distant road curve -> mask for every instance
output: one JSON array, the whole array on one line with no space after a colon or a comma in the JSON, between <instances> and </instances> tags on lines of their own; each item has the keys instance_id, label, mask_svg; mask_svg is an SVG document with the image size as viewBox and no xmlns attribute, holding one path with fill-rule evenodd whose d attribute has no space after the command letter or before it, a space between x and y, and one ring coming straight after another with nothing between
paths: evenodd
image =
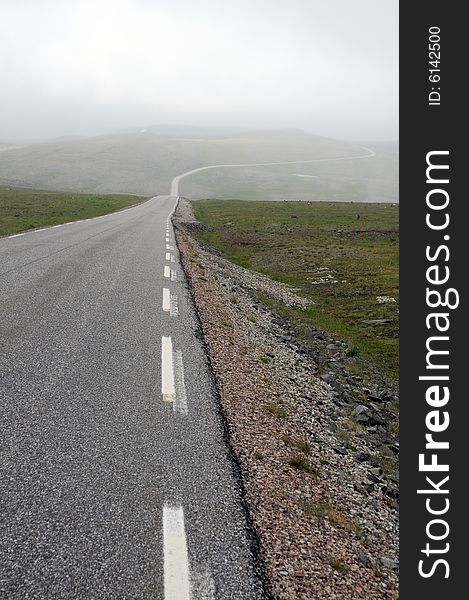
<instances>
[{"instance_id":1,"label":"distant road curve","mask_svg":"<svg viewBox=\"0 0 469 600\"><path fill-rule=\"evenodd\" d=\"M252 167L261 166L275 166L297 164L304 164L345 160L361 159L374 157L377 154L372 149L365 147L361 147L367 154L330 158L310 159L306 160L294 161L270 162L260 163L225 164L219 164L200 167L186 172L174 177L171 184L171 196L179 196L179 184L181 180L195 173L206 170L220 168Z\"/></svg>"}]
</instances>

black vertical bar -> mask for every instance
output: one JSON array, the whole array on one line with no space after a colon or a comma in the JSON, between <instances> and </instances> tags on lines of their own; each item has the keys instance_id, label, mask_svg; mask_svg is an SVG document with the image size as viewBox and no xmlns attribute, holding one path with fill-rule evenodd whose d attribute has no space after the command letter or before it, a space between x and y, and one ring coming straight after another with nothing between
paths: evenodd
<instances>
[{"instance_id":1,"label":"black vertical bar","mask_svg":"<svg viewBox=\"0 0 469 600\"><path fill-rule=\"evenodd\" d=\"M465 375L469 370L466 280L469 276L469 231L467 224L468 193L464 189L462 180L466 177L467 125L465 94L469 69L462 60L468 36L463 3L429 0L421 3L402 2L400 8L400 126L401 332L401 427L401 554L400 575L402 600L469 597L466 580L469 575L469 553L467 549L469 505L467 486L469 480L467 462L469 435L467 413L469 397ZM460 302L458 308L430 307L427 301L427 288L444 294L451 288L457 291L449 293L451 303ZM444 426L446 416L450 419L448 428L432 435L434 440L449 442L449 449L425 449L426 435L433 432L427 427ZM431 363L450 368L428 369L426 343L431 336L448 336L449 340L432 340L429 347L449 351L449 355L433 355ZM450 397L446 405L430 406L426 394L430 386L438 386L439 398L448 386ZM426 464L436 455L438 464L449 465L449 472L419 470L419 454L424 454ZM450 166L448 170L431 169L427 183L427 154L433 151L449 152L429 157L432 162ZM446 212L450 220L447 228L433 231L426 223L427 213L433 225L444 222ZM438 332L435 318L425 319L432 313L441 313L439 325L450 323L448 331ZM445 209L437 210L426 205L428 193L430 204L450 202ZM417 490L438 488L449 493L418 494ZM419 380L419 376L448 376L450 380ZM447 283L430 283L427 277L440 280L449 272L445 268L450 269ZM439 55L429 55L431 43L439 43ZM448 510L440 515L430 514L429 510L442 511L448 506ZM438 269L427 272L428 268L436 265ZM433 303L437 297L434 293L429 299ZM449 475L449 481L441 483Z\"/></svg>"}]
</instances>

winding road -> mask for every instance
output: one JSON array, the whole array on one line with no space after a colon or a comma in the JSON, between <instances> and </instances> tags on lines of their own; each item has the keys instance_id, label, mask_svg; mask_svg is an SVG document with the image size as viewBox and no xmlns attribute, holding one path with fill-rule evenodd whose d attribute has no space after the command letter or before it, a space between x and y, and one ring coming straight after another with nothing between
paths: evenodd
<instances>
[{"instance_id":1,"label":"winding road","mask_svg":"<svg viewBox=\"0 0 469 600\"><path fill-rule=\"evenodd\" d=\"M275 166L281 166L301 164L306 164L352 160L371 158L377 155L373 150L366 147L361 148L367 153L365 154L327 158L311 159L295 161L272 162L256 163L222 164L209 165L193 169L177 176L172 180L171 189L171 194L174 196L180 196L179 185L181 180L191 175L202 171L223 168L241 168L252 167Z\"/></svg>"},{"instance_id":2,"label":"winding road","mask_svg":"<svg viewBox=\"0 0 469 600\"><path fill-rule=\"evenodd\" d=\"M216 168L298 164L372 157L374 153L366 148L367 155L288 162L204 166L174 177L170 196L157 196L136 206L109 215L8 236L0 240L0 598L89 600L261 600L267 597L244 504L239 476L227 440L216 392L189 289L180 265L171 219L178 197L180 180L194 173Z\"/></svg>"}]
</instances>

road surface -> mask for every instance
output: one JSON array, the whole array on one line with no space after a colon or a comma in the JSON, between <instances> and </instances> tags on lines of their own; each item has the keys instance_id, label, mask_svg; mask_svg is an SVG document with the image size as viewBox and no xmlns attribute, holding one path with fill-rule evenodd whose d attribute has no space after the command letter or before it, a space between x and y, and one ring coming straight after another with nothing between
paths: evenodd
<instances>
[{"instance_id":1,"label":"road surface","mask_svg":"<svg viewBox=\"0 0 469 600\"><path fill-rule=\"evenodd\" d=\"M193 169L177 176L172 180L171 189L171 193L174 197L180 195L179 185L182 179L201 171L222 168L237 168L290 165L301 164L307 164L348 160L353 160L369 158L376 156L376 152L371 149L366 147L361 147L365 154L328 158L321 158L293 161L254 163L230 164L218 164L205 166Z\"/></svg>"},{"instance_id":2,"label":"road surface","mask_svg":"<svg viewBox=\"0 0 469 600\"><path fill-rule=\"evenodd\" d=\"M158 196L140 205L111 215L0 239L0 599L75 599L254 600L265 597L236 472L226 441L216 395L190 295L181 269L169 217L176 203L175 196Z\"/></svg>"}]
</instances>

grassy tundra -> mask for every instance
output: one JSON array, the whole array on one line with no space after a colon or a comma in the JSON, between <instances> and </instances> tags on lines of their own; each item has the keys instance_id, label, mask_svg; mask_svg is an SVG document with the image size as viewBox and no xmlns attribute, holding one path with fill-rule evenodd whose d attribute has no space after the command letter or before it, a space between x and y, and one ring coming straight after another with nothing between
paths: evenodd
<instances>
[{"instance_id":1,"label":"grassy tundra","mask_svg":"<svg viewBox=\"0 0 469 600\"><path fill-rule=\"evenodd\" d=\"M12 234L38 227L50 226L61 223L103 215L143 201L143 197L128 195L95 195L46 191L26 188L0 187L0 235Z\"/></svg>"},{"instance_id":2,"label":"grassy tundra","mask_svg":"<svg viewBox=\"0 0 469 600\"><path fill-rule=\"evenodd\" d=\"M313 304L305 310L294 309L262 297L276 312L290 321L301 338L306 341L316 325L348 342L350 356L369 360L380 369L385 376L394 382L398 381L398 256L399 242L398 207L393 204L329 202L254 202L205 200L193 203L197 220L209 227L199 235L205 242L218 249L229 259L238 264L258 271L297 288L300 294L312 300Z\"/></svg>"}]
</instances>

